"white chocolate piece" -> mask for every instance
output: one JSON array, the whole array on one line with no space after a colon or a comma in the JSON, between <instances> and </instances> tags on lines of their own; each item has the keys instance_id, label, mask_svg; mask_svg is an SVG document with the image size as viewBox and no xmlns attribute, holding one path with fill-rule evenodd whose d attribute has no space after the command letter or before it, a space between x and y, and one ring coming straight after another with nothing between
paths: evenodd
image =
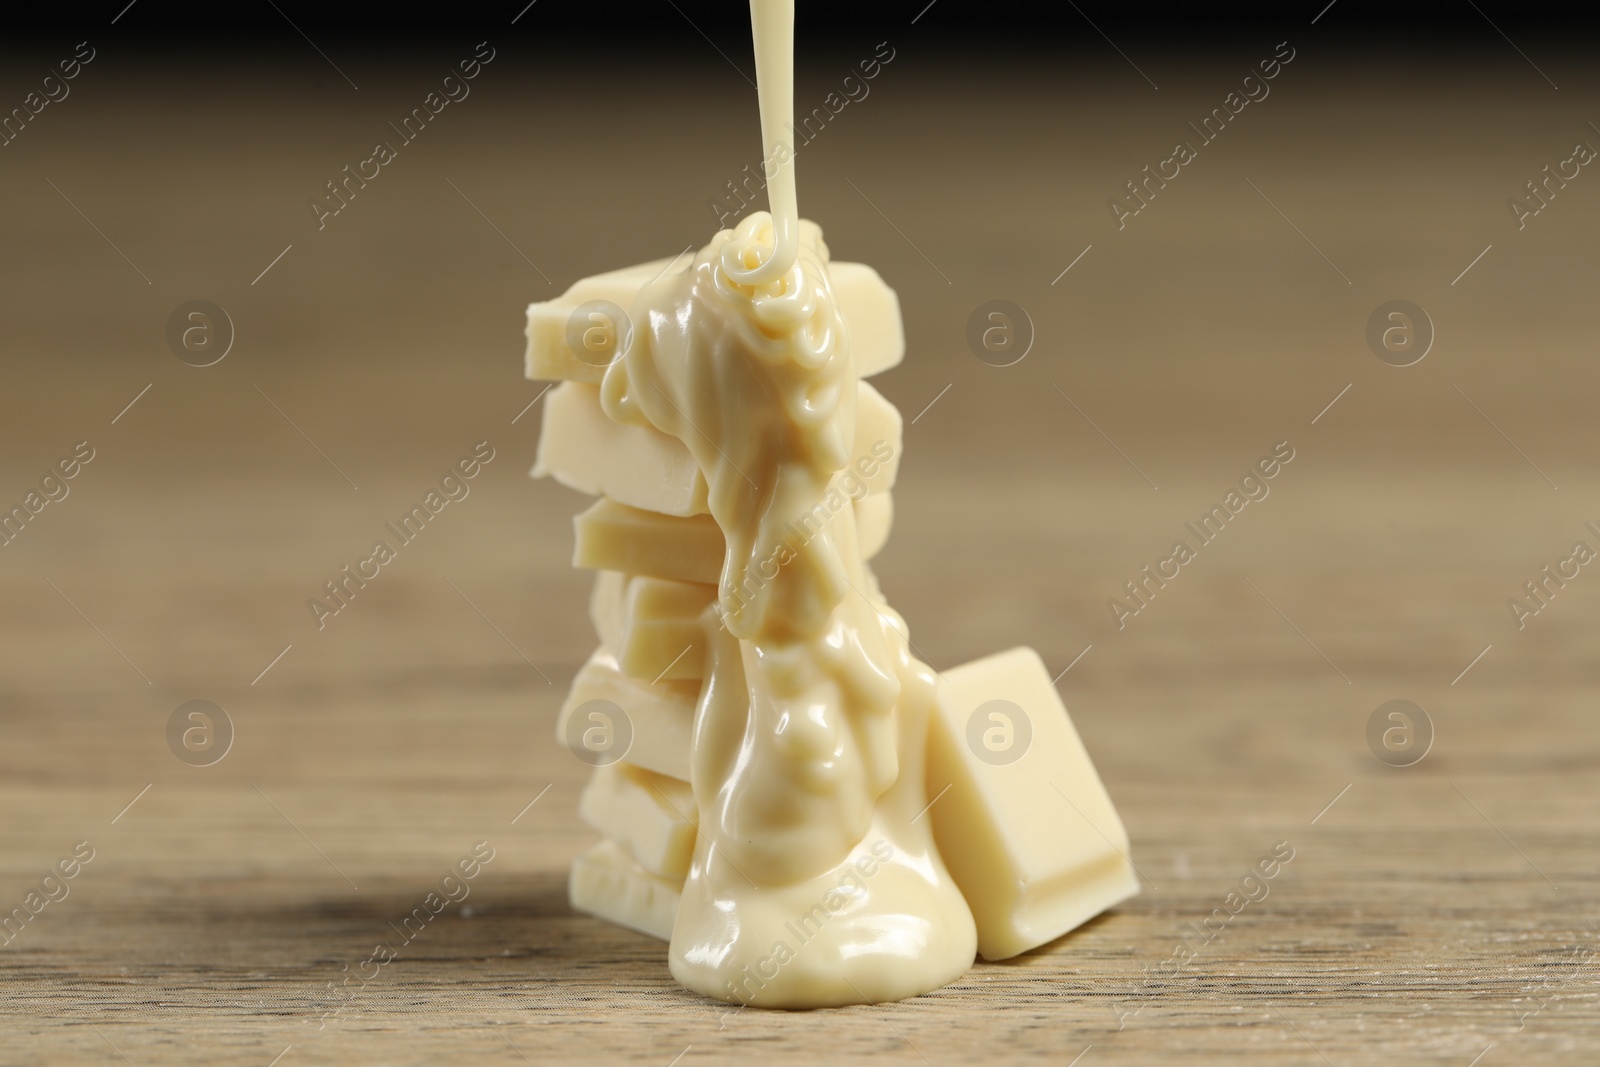
<instances>
[{"instance_id":1,"label":"white chocolate piece","mask_svg":"<svg viewBox=\"0 0 1600 1067\"><path fill-rule=\"evenodd\" d=\"M897 295L871 266L850 262L832 262L828 271L841 317L845 323L858 377L864 379L891 369L901 363L905 349L902 319Z\"/></svg>"},{"instance_id":2,"label":"white chocolate piece","mask_svg":"<svg viewBox=\"0 0 1600 1067\"><path fill-rule=\"evenodd\" d=\"M613 422L601 410L597 386L567 381L547 392L536 462L531 474L536 478L548 476L573 489L595 495L603 494L630 506L682 517L708 513L706 484L688 450L680 443L648 427Z\"/></svg>"},{"instance_id":3,"label":"white chocolate piece","mask_svg":"<svg viewBox=\"0 0 1600 1067\"><path fill-rule=\"evenodd\" d=\"M598 385L604 374L607 352L589 352L581 361L570 348L567 335L570 316L583 303L605 300L628 312L642 287L674 266L674 259L663 259L579 280L555 300L530 304L527 311L526 377L537 380L577 381ZM865 378L899 365L904 355L903 323L896 294L872 267L860 263L836 262L829 265L828 271L840 314L848 330L858 376ZM692 260L681 257L676 260L678 270L686 269Z\"/></svg>"},{"instance_id":4,"label":"white chocolate piece","mask_svg":"<svg viewBox=\"0 0 1600 1067\"><path fill-rule=\"evenodd\" d=\"M613 655L603 648L597 649L579 671L558 716L557 738L567 739L569 721L579 708L593 700L606 700L624 711L634 738L624 756L634 765L677 780L688 781L690 773L690 754L694 715L700 687L699 682L663 680L653 684L631 678L621 672Z\"/></svg>"},{"instance_id":5,"label":"white chocolate piece","mask_svg":"<svg viewBox=\"0 0 1600 1067\"><path fill-rule=\"evenodd\" d=\"M598 384L603 377L606 364L616 354L605 350L589 350L581 360L571 348L568 333L571 317L578 307L589 302L606 301L628 312L640 288L673 266L673 259L662 259L577 280L561 296L549 301L532 303L528 306L525 332L528 342L525 359L526 377L533 380L576 381ZM679 269L687 266L680 256L677 261Z\"/></svg>"},{"instance_id":6,"label":"white chocolate piece","mask_svg":"<svg viewBox=\"0 0 1600 1067\"><path fill-rule=\"evenodd\" d=\"M690 784L622 762L597 767L581 797L578 814L588 825L624 848L635 862L652 874L681 887L690 865L695 847L697 810Z\"/></svg>"},{"instance_id":7,"label":"white chocolate piece","mask_svg":"<svg viewBox=\"0 0 1600 1067\"><path fill-rule=\"evenodd\" d=\"M854 474L865 487L865 494L885 493L893 487L902 450L903 421L899 410L869 383L861 381L857 383L856 425L851 467L839 473L839 478Z\"/></svg>"},{"instance_id":8,"label":"white chocolate piece","mask_svg":"<svg viewBox=\"0 0 1600 1067\"><path fill-rule=\"evenodd\" d=\"M723 535L709 515L680 517L636 509L602 496L590 508L574 517L575 541L572 565L585 569L614 571L680 581L714 585L719 581L725 550ZM893 518L892 492L869 494L854 501L858 542L863 559L872 559L888 540Z\"/></svg>"},{"instance_id":9,"label":"white chocolate piece","mask_svg":"<svg viewBox=\"0 0 1600 1067\"><path fill-rule=\"evenodd\" d=\"M862 560L871 560L884 547L890 535L893 519L893 495L888 492L865 495L853 502L859 550Z\"/></svg>"},{"instance_id":10,"label":"white chocolate piece","mask_svg":"<svg viewBox=\"0 0 1600 1067\"><path fill-rule=\"evenodd\" d=\"M1036 651L1018 647L945 672L930 725L927 788L936 843L949 870L967 900L977 924L979 955L990 960L1005 959L1049 942L1139 891L1138 881L1127 857L1128 836ZM990 762L976 755L975 745L1003 755L1006 744L1020 744L1025 729L1032 733L1027 747L1014 762ZM1013 712L1003 708L984 713L972 734L968 725L979 707L998 699L1021 709L1027 723L1012 722Z\"/></svg>"},{"instance_id":11,"label":"white chocolate piece","mask_svg":"<svg viewBox=\"0 0 1600 1067\"><path fill-rule=\"evenodd\" d=\"M614 422L601 409L598 387L570 380L548 391L533 477L552 476L564 486L595 495L605 495L625 505L675 516L708 514L707 483L688 448L679 440L647 426ZM855 434L852 465L847 472L858 478L868 493L888 491L895 482L902 443L902 420L898 410L869 384L861 381L857 396Z\"/></svg>"},{"instance_id":12,"label":"white chocolate piece","mask_svg":"<svg viewBox=\"0 0 1600 1067\"><path fill-rule=\"evenodd\" d=\"M603 571L597 576L590 603L591 618L604 646L614 654L621 671L632 677L653 681L664 679L700 679L704 672L705 636L699 617L717 597L716 587Z\"/></svg>"},{"instance_id":13,"label":"white chocolate piece","mask_svg":"<svg viewBox=\"0 0 1600 1067\"><path fill-rule=\"evenodd\" d=\"M670 940L680 897L679 887L670 881L651 874L633 860L621 846L611 841L602 841L580 854L573 862L569 878L569 902L574 909L663 941Z\"/></svg>"},{"instance_id":14,"label":"white chocolate piece","mask_svg":"<svg viewBox=\"0 0 1600 1067\"><path fill-rule=\"evenodd\" d=\"M629 507L604 496L574 519L575 540L573 566L589 569L611 571L713 585L719 580L725 549L723 534L709 515L678 517Z\"/></svg>"}]
</instances>

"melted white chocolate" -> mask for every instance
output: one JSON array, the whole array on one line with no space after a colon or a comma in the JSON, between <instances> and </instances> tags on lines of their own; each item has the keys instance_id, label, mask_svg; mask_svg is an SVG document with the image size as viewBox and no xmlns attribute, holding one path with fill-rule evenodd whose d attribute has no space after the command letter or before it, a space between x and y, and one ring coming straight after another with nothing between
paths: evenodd
<instances>
[{"instance_id":1,"label":"melted white chocolate","mask_svg":"<svg viewBox=\"0 0 1600 1067\"><path fill-rule=\"evenodd\" d=\"M923 810L925 747L936 675L910 655L904 622L881 599L862 561L853 508L802 542L793 533L831 491L853 456L858 378L829 278L820 229L797 218L792 153L781 139L792 114L793 0L751 0L772 215L758 212L715 236L687 269L661 277L641 290L631 312L636 328L626 351L607 370L599 392L606 415L619 422L650 426L684 442L704 477L709 510L725 540L717 602L701 617L708 638L690 760L700 835L671 936L670 970L683 985L712 997L763 1006L797 1008L901 999L939 987L965 972L975 956L973 916L938 854Z\"/></svg>"},{"instance_id":2,"label":"melted white chocolate","mask_svg":"<svg viewBox=\"0 0 1600 1067\"><path fill-rule=\"evenodd\" d=\"M762 248L745 238L723 246L723 270L732 280L748 285L758 285L773 281L791 270L799 249L797 197L793 158L794 146L785 139L784 130L793 120L793 0L751 0L751 14L764 151L763 171L772 215L773 239L764 257Z\"/></svg>"},{"instance_id":3,"label":"melted white chocolate","mask_svg":"<svg viewBox=\"0 0 1600 1067\"><path fill-rule=\"evenodd\" d=\"M993 960L1036 948L1137 891L1125 832L1036 652L1022 648L952 670L944 680L912 656L905 622L884 602L865 560L883 542L890 514L887 490L899 459L900 417L857 376L893 364L903 345L893 293L864 268L839 267L840 294L877 294L850 307L863 350L854 352L819 228L797 218L792 151L781 135L792 115L793 0L751 0L771 214L759 213L716 235L685 269L655 263L580 283L559 302L529 308L529 368L570 379L548 399L536 471L608 496L579 522L578 562L611 571L596 582L595 620L604 644L582 671L562 713L562 733L590 699L626 700L637 720L631 767L598 774L585 798L585 816L610 838L575 862L569 889L575 907L670 941L669 967L683 985L714 998L766 1007L804 1008L901 999L934 989L964 974L979 946ZM622 352L606 366L558 353L552 333L579 305L579 286L633 304ZM1016 755L998 761L988 732L973 740L985 709ZM1059 796L1078 820L1065 826L1049 814Z\"/></svg>"},{"instance_id":4,"label":"melted white chocolate","mask_svg":"<svg viewBox=\"0 0 1600 1067\"><path fill-rule=\"evenodd\" d=\"M831 490L853 454L857 380L829 279L819 230L806 223L795 261L779 278L753 286L736 281L724 269L728 247L771 247L770 217L759 212L714 238L687 269L646 286L635 303L633 343L605 375L600 398L608 417L652 426L684 442L705 477L710 511L726 542L717 604L702 617L707 631L706 675L696 713L691 769L701 835L673 931L670 967L680 982L707 995L764 1006L805 1007L898 999L936 988L965 972L974 957L976 933L968 906L944 869L925 819L924 747L936 676L910 655L903 621L881 600L862 562L852 508L803 543L793 533Z\"/></svg>"}]
</instances>

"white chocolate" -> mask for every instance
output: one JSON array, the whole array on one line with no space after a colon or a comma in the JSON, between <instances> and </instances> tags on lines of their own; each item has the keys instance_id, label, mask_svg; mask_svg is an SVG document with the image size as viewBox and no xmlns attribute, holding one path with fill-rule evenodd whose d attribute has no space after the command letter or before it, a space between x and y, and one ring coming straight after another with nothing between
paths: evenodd
<instances>
[{"instance_id":1,"label":"white chocolate","mask_svg":"<svg viewBox=\"0 0 1600 1067\"><path fill-rule=\"evenodd\" d=\"M615 571L680 581L716 584L720 575L725 547L721 531L709 515L677 517L630 507L603 496L574 519L574 566L588 569Z\"/></svg>"},{"instance_id":2,"label":"white chocolate","mask_svg":"<svg viewBox=\"0 0 1600 1067\"><path fill-rule=\"evenodd\" d=\"M889 539L893 522L893 494L889 492L869 494L853 502L859 550L862 560L871 560L881 551Z\"/></svg>"},{"instance_id":3,"label":"white chocolate","mask_svg":"<svg viewBox=\"0 0 1600 1067\"><path fill-rule=\"evenodd\" d=\"M670 939L680 897L679 887L671 881L651 874L633 860L621 846L611 841L602 841L580 854L573 862L569 877L569 902L573 908L663 941Z\"/></svg>"},{"instance_id":4,"label":"white chocolate","mask_svg":"<svg viewBox=\"0 0 1600 1067\"><path fill-rule=\"evenodd\" d=\"M770 213L751 213L684 264L646 265L582 283L559 300L529 308L529 375L565 379L549 395L534 474L607 498L578 520L575 560L601 568L590 610L604 645L581 672L562 714L563 734L584 698L601 693L625 710L634 733L629 763L688 780L695 816L673 818L670 790L624 764L599 769L584 796L584 816L610 838L578 858L571 880L573 905L657 936L670 927L669 968L679 983L708 997L782 1009L896 1000L936 989L965 973L976 953L1002 959L1046 942L1136 891L1124 831L1036 654L1023 648L958 668L945 682L912 655L906 622L885 603L865 559L888 538L902 430L899 414L859 377L903 343L897 303L874 273L852 288L844 264L831 268L818 228L797 218L792 132L794 0L751 0ZM568 342L569 316L587 298L625 305L631 329L600 316L579 360ZM1029 747L996 759L973 710L1029 726ZM876 315L851 310L846 290L878 294ZM694 848L678 889L686 838ZM688 744L673 731L692 721Z\"/></svg>"},{"instance_id":5,"label":"white chocolate","mask_svg":"<svg viewBox=\"0 0 1600 1067\"><path fill-rule=\"evenodd\" d=\"M680 581L714 585L719 579L726 545L720 530L709 515L677 517L630 507L603 496L574 519L575 536L573 565L585 569L614 571ZM862 558L871 559L884 547L890 534L893 518L892 492L866 494L853 502Z\"/></svg>"},{"instance_id":6,"label":"white chocolate","mask_svg":"<svg viewBox=\"0 0 1600 1067\"><path fill-rule=\"evenodd\" d=\"M778 282L793 268L799 252L799 218L795 177L794 146L788 132L793 131L793 65L795 0L752 0L750 8L764 153L763 167L771 218L771 248L764 248L765 241L755 234L728 242L720 252L722 274L738 284L755 287Z\"/></svg>"},{"instance_id":7,"label":"white chocolate","mask_svg":"<svg viewBox=\"0 0 1600 1067\"><path fill-rule=\"evenodd\" d=\"M936 851L930 822L916 817L926 802L924 753L936 675L911 655L903 621L870 591L851 498L889 487L899 452L899 414L858 379L828 277L824 250L804 240L792 268L774 281L746 287L727 264L753 270L772 250L768 218L756 213L714 239L687 268L646 285L635 304L639 330L603 378L599 398L602 414L620 426L653 428L683 444L706 486L706 506L725 538L716 609L700 616L705 639L690 769L698 811L697 845L673 931L668 964L680 983L709 996L764 1006L795 1008L900 999L939 987L965 972L977 951L971 912ZM871 432L872 409L880 404L888 433Z\"/></svg>"},{"instance_id":8,"label":"white chocolate","mask_svg":"<svg viewBox=\"0 0 1600 1067\"><path fill-rule=\"evenodd\" d=\"M572 489L596 495L604 494L631 506L683 517L707 513L706 486L690 454L680 444L647 427L611 422L600 409L597 386L567 381L547 392L533 478L549 476Z\"/></svg>"},{"instance_id":9,"label":"white chocolate","mask_svg":"<svg viewBox=\"0 0 1600 1067\"><path fill-rule=\"evenodd\" d=\"M905 349L903 324L897 295L871 266L852 262L830 262L829 272L839 311L849 335L849 344L857 376L862 379L874 376L901 364Z\"/></svg>"},{"instance_id":10,"label":"white chocolate","mask_svg":"<svg viewBox=\"0 0 1600 1067\"><path fill-rule=\"evenodd\" d=\"M623 762L597 767L580 799L579 814L587 824L625 849L632 859L650 873L681 887L692 860L696 834L694 823L697 812L690 784Z\"/></svg>"},{"instance_id":11,"label":"white chocolate","mask_svg":"<svg viewBox=\"0 0 1600 1067\"><path fill-rule=\"evenodd\" d=\"M570 488L595 495L605 495L625 505L675 516L691 516L709 512L707 482L686 444L647 425L612 421L602 409L597 387L579 382L565 382L547 393L533 478L549 476ZM870 493L887 491L895 483L902 443L902 420L898 411L870 385L862 381L856 399L855 443L850 469Z\"/></svg>"},{"instance_id":12,"label":"white chocolate","mask_svg":"<svg viewBox=\"0 0 1600 1067\"><path fill-rule=\"evenodd\" d=\"M628 576L615 572L601 572L596 579L590 603L591 618L604 646L613 653L622 672L632 677L649 681L664 679L698 679L703 677L705 634L699 618L717 597L716 587L641 576Z\"/></svg>"},{"instance_id":13,"label":"white chocolate","mask_svg":"<svg viewBox=\"0 0 1600 1067\"><path fill-rule=\"evenodd\" d=\"M929 813L939 850L971 908L977 924L979 953L986 959L1005 959L1049 942L1139 891L1139 882L1128 859L1128 836L1038 655L1030 648L1016 648L944 672L929 737L928 771ZM979 757L976 748L988 746L992 759L1006 759L1005 750L1021 738L1023 728L1003 706L978 715L977 737L971 735L973 713L995 699L1020 707L1032 738L1015 762L993 763Z\"/></svg>"},{"instance_id":14,"label":"white chocolate","mask_svg":"<svg viewBox=\"0 0 1600 1067\"><path fill-rule=\"evenodd\" d=\"M582 361L573 353L568 340L569 319L581 304L605 300L628 312L643 285L675 265L680 271L691 261L682 258L658 260L580 280L554 300L530 304L527 310L526 376L533 380L576 381L597 384L602 380L609 352L588 352ZM904 355L903 325L897 295L872 267L860 263L836 262L830 264L831 283L850 338L859 377L866 378L899 365Z\"/></svg>"},{"instance_id":15,"label":"white chocolate","mask_svg":"<svg viewBox=\"0 0 1600 1067\"><path fill-rule=\"evenodd\" d=\"M623 675L610 651L597 649L579 671L558 716L557 737L565 744L570 720L580 707L593 700L604 700L616 705L626 714L633 738L630 747L623 755L632 764L668 777L688 781L690 773L690 752L695 706L700 683L666 680L652 684Z\"/></svg>"}]
</instances>

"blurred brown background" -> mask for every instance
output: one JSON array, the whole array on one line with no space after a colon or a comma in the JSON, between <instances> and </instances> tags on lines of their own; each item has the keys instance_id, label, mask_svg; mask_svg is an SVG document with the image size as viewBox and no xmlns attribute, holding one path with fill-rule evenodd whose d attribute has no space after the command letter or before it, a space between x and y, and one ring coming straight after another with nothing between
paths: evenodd
<instances>
[{"instance_id":1,"label":"blurred brown background","mask_svg":"<svg viewBox=\"0 0 1600 1067\"><path fill-rule=\"evenodd\" d=\"M586 770L554 741L554 710L594 641L585 611L589 577L567 567L578 494L530 479L542 385L521 379L522 309L586 275L702 245L716 228L707 204L760 150L747 25L738 5L659 10L660 41L629 39L599 11L539 4L416 24L393 46L292 7L211 37L142 6L42 27L4 63L0 106L12 108L86 38L95 57L0 153L4 417L0 419L0 503L16 503L83 440L95 457L0 555L0 910L9 912L79 840L95 850L70 890L0 949L0 1063L190 1063L677 1062L1025 1059L1103 1063L1593 1063L1598 1047L1596 579L1586 566L1519 632L1505 602L1600 525L1595 424L1599 179L1587 165L1520 231L1506 202L1584 143L1600 146L1592 34L1518 28L1509 9L1425 11L1435 30L1356 6L1155 27L1087 7L1068 30L1035 33L1021 8L979 15L945 4L803 21L797 105L809 110L885 40L895 57L798 157L800 201L839 258L872 263L901 296L909 353L876 383L907 417L894 535L875 569L936 668L1029 643L1051 668L1130 832L1144 894L1060 942L909 1003L802 1015L726 1011L671 982L662 946L568 911L564 866L592 837L574 814ZM319 631L305 603L481 439L496 457L416 543ZM1282 440L1296 456L1217 541L1120 631L1105 604ZM331 991L477 840L497 850L463 909L449 911L324 1029ZM1269 88L1120 231L1107 206L1283 42L1295 51ZM323 229L306 205L485 40L494 60ZM1174 978L1147 976L1278 840L1297 849L1284 875ZM1020 364L986 366L963 340L969 315L995 297L1024 307L1037 336ZM1386 767L1365 741L1373 709L1397 697L1425 708L1436 738L1421 763ZM168 315L196 297L224 307L236 336L225 359L197 369L168 350ZM1368 316L1397 297L1425 308L1437 337L1419 364L1394 368L1367 347ZM215 766L188 767L168 749L168 717L192 698L224 707L236 737Z\"/></svg>"}]
</instances>

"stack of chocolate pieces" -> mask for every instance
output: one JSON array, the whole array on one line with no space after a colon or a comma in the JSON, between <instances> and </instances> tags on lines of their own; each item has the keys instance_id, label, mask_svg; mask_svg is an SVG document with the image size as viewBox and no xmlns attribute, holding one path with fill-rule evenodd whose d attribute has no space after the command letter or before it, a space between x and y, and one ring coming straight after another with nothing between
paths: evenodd
<instances>
[{"instance_id":1,"label":"stack of chocolate pieces","mask_svg":"<svg viewBox=\"0 0 1600 1067\"><path fill-rule=\"evenodd\" d=\"M574 566L597 572L589 611L601 643L577 674L559 715L558 736L595 771L581 799L580 816L604 838L574 860L569 886L574 908L667 941L696 846L696 806L689 782L691 735L706 664L703 618L716 599L725 539L708 511L706 482L685 444L650 427L614 422L602 410L598 386L628 333L626 313L643 287L665 273L689 268L685 258L658 261L578 281L562 297L528 307L527 376L559 383L547 392L534 473L599 498L575 519ZM944 673L929 740L929 810L940 852L977 918L981 955L1005 958L1052 939L1137 891L1124 830L1035 652L1019 648ZM870 383L858 382L853 499L860 552L868 560L886 543L892 520L892 490L902 449L902 416ZM835 261L827 268L858 376L863 379L899 364L905 347L897 297L871 267Z\"/></svg>"}]
</instances>

